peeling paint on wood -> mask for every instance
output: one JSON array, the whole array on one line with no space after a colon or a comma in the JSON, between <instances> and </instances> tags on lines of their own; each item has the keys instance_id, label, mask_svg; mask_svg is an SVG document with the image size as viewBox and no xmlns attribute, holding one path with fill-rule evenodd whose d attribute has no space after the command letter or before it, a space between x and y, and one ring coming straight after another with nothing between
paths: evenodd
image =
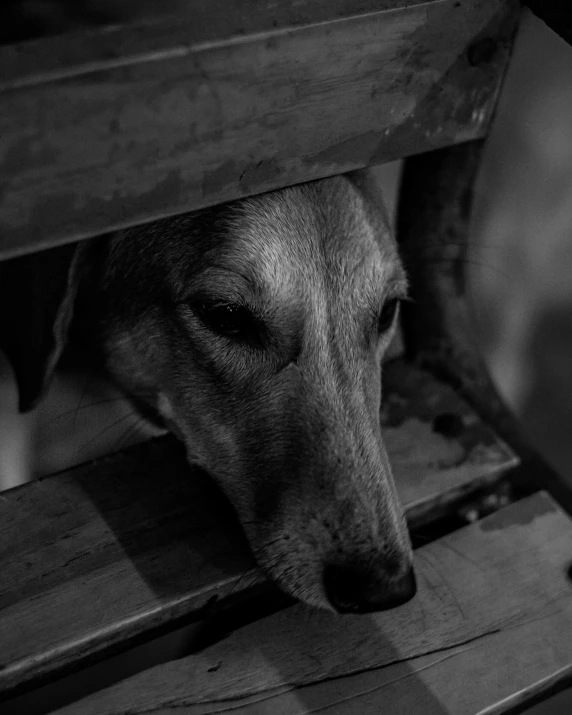
<instances>
[{"instance_id":1,"label":"peeling paint on wood","mask_svg":"<svg viewBox=\"0 0 572 715\"><path fill-rule=\"evenodd\" d=\"M428 518L443 514L456 502L467 497L478 488L487 485L492 486L510 466L515 466L518 462L513 453L468 407L452 388L431 378L424 372L398 360L384 366L384 382L386 394L382 404L381 416L382 432L391 460L400 498L406 504L409 522L419 524ZM453 430L454 434L442 434L448 430Z\"/></svg>"},{"instance_id":2,"label":"peeling paint on wood","mask_svg":"<svg viewBox=\"0 0 572 715\"><path fill-rule=\"evenodd\" d=\"M491 515L478 524L483 532L507 529L511 527L519 527L532 524L535 519L539 519L551 513L559 511L557 504L545 494L544 494L533 500L524 500L499 511Z\"/></svg>"}]
</instances>

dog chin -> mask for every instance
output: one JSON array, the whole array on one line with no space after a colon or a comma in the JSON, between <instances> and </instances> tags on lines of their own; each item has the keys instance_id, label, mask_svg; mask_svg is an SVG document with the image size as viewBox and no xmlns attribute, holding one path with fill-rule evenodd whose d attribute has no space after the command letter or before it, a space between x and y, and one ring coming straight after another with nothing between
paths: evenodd
<instances>
[{"instance_id":1,"label":"dog chin","mask_svg":"<svg viewBox=\"0 0 572 715\"><path fill-rule=\"evenodd\" d=\"M287 595L307 606L332 613L337 613L327 598L320 578L315 575L321 571L317 566L314 570L309 563L305 569L302 563L294 563L281 553L273 554L269 553L257 559L259 567L278 588ZM256 544L249 541L252 549L255 550Z\"/></svg>"},{"instance_id":2,"label":"dog chin","mask_svg":"<svg viewBox=\"0 0 572 715\"><path fill-rule=\"evenodd\" d=\"M331 605L322 592L322 594L303 588L299 589L286 589L283 585L279 584L279 587L286 593L305 605L315 609L333 614L338 615L337 611Z\"/></svg>"},{"instance_id":3,"label":"dog chin","mask_svg":"<svg viewBox=\"0 0 572 715\"><path fill-rule=\"evenodd\" d=\"M275 584L287 595L308 606L331 613L337 613L328 600L326 596L321 582L310 575L299 574L299 566L288 563L287 555L279 553L269 554L267 559L256 559L258 565ZM158 410L168 430L176 436L185 446L187 462L191 465L205 470L225 492L224 485L215 476L209 468L211 464L207 455L201 453L196 441L185 435L176 422L173 408L166 396L160 393L158 401ZM244 529L247 539L253 552L259 551L251 540L247 529ZM265 560L271 563L275 563L278 558L281 564L279 568L264 563Z\"/></svg>"}]
</instances>

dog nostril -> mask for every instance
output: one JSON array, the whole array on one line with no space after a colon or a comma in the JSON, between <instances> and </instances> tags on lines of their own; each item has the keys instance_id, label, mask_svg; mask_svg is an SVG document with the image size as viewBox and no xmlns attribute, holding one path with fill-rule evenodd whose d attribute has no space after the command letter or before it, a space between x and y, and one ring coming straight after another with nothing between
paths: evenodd
<instances>
[{"instance_id":1,"label":"dog nostril","mask_svg":"<svg viewBox=\"0 0 572 715\"><path fill-rule=\"evenodd\" d=\"M388 598L386 608L392 608L404 604L413 598L417 592L417 584L414 569L410 566L404 575L396 582L392 586L390 597Z\"/></svg>"},{"instance_id":2,"label":"dog nostril","mask_svg":"<svg viewBox=\"0 0 572 715\"><path fill-rule=\"evenodd\" d=\"M340 613L357 611L357 605L361 588L359 583L360 579L358 571L354 568L335 565L329 565L325 567L323 581L326 595L332 606Z\"/></svg>"},{"instance_id":3,"label":"dog nostril","mask_svg":"<svg viewBox=\"0 0 572 715\"><path fill-rule=\"evenodd\" d=\"M364 568L356 566L338 565L333 564L325 567L324 574L324 586L327 597L333 607L340 613L366 613L390 609L403 604L412 599L417 590L415 575L412 566L400 579L389 580L382 570Z\"/></svg>"}]
</instances>

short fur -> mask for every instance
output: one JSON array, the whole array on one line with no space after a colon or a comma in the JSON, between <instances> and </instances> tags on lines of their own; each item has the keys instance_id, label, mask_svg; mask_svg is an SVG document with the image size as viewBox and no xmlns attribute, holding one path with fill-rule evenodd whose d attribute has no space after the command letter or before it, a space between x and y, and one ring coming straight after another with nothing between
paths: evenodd
<instances>
[{"instance_id":1,"label":"short fur","mask_svg":"<svg viewBox=\"0 0 572 715\"><path fill-rule=\"evenodd\" d=\"M72 332L74 339L98 351L111 375L147 418L172 430L186 445L189 461L207 469L233 503L259 564L288 594L323 609L333 607L324 587L324 568L331 564L353 564L375 573L375 588L390 589L411 567L411 547L380 430L381 362L395 326L379 335L376 324L384 301L406 296L406 280L379 196L365 172L305 184L131 229L78 245L72 260L66 263L66 295L77 292ZM202 302L245 305L256 315L260 328L254 341L238 341L212 331L195 308ZM44 385L63 346L69 319L56 337L57 348L41 364L42 376L19 374L19 382ZM17 363L17 349L10 356Z\"/></svg>"}]
</instances>

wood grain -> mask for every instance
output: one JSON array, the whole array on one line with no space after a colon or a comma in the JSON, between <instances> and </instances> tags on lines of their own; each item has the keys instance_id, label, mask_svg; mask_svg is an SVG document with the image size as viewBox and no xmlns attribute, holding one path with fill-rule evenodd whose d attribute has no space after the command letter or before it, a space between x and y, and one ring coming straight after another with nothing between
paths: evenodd
<instances>
[{"instance_id":1,"label":"wood grain","mask_svg":"<svg viewBox=\"0 0 572 715\"><path fill-rule=\"evenodd\" d=\"M475 414L457 395L453 389L403 361L398 360L385 366L384 371L385 396L381 412L384 440L389 453L401 501L406 506L408 523L415 528L453 509L455 503L484 486L492 486L506 470L516 466L518 462L514 454Z\"/></svg>"},{"instance_id":2,"label":"wood grain","mask_svg":"<svg viewBox=\"0 0 572 715\"><path fill-rule=\"evenodd\" d=\"M58 715L109 715L147 713L209 714L222 712L287 714L324 713L407 713L411 715L501 713L572 673L572 585L568 573L572 556L572 522L546 493L539 493L416 551L419 592L414 600L394 611L366 616L341 616L312 612L299 604L242 628L198 654L151 669L58 711Z\"/></svg>"},{"instance_id":3,"label":"wood grain","mask_svg":"<svg viewBox=\"0 0 572 715\"><path fill-rule=\"evenodd\" d=\"M91 33L40 40L0 49L0 257L7 257L146 221L472 139L485 134L508 59L520 8L518 0L428 0L416 3L361 1L305 3L257 2L258 12L244 13L245 0L229 0L221 13L196 0L184 17L162 24L100 29Z\"/></svg>"},{"instance_id":4,"label":"wood grain","mask_svg":"<svg viewBox=\"0 0 572 715\"><path fill-rule=\"evenodd\" d=\"M215 599L223 606L230 593L245 598L261 580L233 516L203 474L187 466L181 446L166 437L4 493L0 499L0 692L39 678L184 615L200 622ZM432 505L436 511L486 482L494 482L516 461L512 453L492 435L451 389L412 369L406 369L398 362L385 367L386 397L382 415L384 431L402 498L415 524L431 518ZM435 420L444 414L457 425L454 437L434 432Z\"/></svg>"}]
</instances>

